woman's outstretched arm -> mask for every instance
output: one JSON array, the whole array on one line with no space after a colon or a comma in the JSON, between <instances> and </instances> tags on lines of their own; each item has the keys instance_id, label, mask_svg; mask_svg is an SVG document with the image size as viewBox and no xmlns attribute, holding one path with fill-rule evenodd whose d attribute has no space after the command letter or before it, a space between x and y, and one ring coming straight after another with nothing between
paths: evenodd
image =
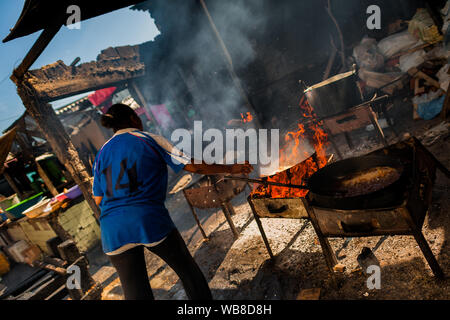
<instances>
[{"instance_id":1,"label":"woman's outstretched arm","mask_svg":"<svg viewBox=\"0 0 450 320\"><path fill-rule=\"evenodd\" d=\"M195 173L207 175L226 173L227 174L249 174L253 170L253 166L247 162L243 164L221 165L223 164L208 164L204 163L198 164L192 163L185 165L184 170Z\"/></svg>"}]
</instances>

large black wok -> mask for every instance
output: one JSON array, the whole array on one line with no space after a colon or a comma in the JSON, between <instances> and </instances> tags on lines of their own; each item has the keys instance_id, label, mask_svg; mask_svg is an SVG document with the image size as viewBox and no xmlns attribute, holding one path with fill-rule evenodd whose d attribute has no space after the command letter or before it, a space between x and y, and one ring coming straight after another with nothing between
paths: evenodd
<instances>
[{"instance_id":1,"label":"large black wok","mask_svg":"<svg viewBox=\"0 0 450 320\"><path fill-rule=\"evenodd\" d=\"M324 167L316 172L308 179L307 184L310 191L307 195L313 204L323 207L328 208L354 210L358 209L381 208L393 206L398 204L404 199L403 195L405 191L406 170L399 160L385 156L361 156L347 159L336 162ZM398 178L386 185L381 185L379 189L372 192L370 189L355 196L349 196L340 192L338 186L341 180L350 175L371 169L377 167L387 167L395 169L398 173Z\"/></svg>"},{"instance_id":2,"label":"large black wok","mask_svg":"<svg viewBox=\"0 0 450 320\"><path fill-rule=\"evenodd\" d=\"M403 194L405 190L405 169L399 160L385 156L361 156L347 159L336 162L326 166L314 173L308 180L305 185L300 185L286 184L268 181L265 179L260 180L229 176L223 177L229 179L244 180L250 182L284 187L306 189L310 191L307 196L314 205L326 208L353 210L359 209L378 208L388 207L396 205L403 199ZM377 167L387 167L395 169L399 176L394 180L385 185L381 185L379 189L372 191L374 189L369 187L366 193L364 189L356 196L352 196L342 191L339 187L342 180L349 176L371 169Z\"/></svg>"}]
</instances>

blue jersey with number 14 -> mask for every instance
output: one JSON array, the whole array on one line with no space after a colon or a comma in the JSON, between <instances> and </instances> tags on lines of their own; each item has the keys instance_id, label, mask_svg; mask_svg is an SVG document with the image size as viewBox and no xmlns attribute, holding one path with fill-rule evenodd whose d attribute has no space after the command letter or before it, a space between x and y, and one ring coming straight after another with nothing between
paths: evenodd
<instances>
[{"instance_id":1,"label":"blue jersey with number 14","mask_svg":"<svg viewBox=\"0 0 450 320\"><path fill-rule=\"evenodd\" d=\"M146 244L160 241L175 227L164 204L166 194L168 173L167 164L177 173L186 165L170 152L171 144L162 137L153 135L134 129L125 129L117 132L102 148L97 155L94 165L93 172L94 176L93 189L94 196L102 196L100 223L103 249L105 253L111 252L127 244L134 243Z\"/></svg>"}]
</instances>

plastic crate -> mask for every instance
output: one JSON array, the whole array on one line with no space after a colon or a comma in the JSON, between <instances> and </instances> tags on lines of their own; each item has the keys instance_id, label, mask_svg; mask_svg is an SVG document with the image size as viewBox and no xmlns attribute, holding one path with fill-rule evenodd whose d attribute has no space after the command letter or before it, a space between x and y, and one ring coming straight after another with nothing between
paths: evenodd
<instances>
[{"instance_id":1,"label":"plastic crate","mask_svg":"<svg viewBox=\"0 0 450 320\"><path fill-rule=\"evenodd\" d=\"M38 203L43 197L43 193L41 192L13 206L6 209L6 213L8 217L9 218L13 221L21 218L24 217L23 212L27 209Z\"/></svg>"}]
</instances>

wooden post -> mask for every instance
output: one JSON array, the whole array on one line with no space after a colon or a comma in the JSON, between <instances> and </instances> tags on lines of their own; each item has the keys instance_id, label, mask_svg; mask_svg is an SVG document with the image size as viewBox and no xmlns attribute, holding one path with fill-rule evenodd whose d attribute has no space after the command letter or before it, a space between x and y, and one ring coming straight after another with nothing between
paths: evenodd
<instances>
[{"instance_id":1,"label":"wooden post","mask_svg":"<svg viewBox=\"0 0 450 320\"><path fill-rule=\"evenodd\" d=\"M22 79L24 75L30 67L36 60L45 49L50 42L57 33L61 27L62 23L60 24L55 24L54 26L44 29L37 40L27 54L20 65L13 71L13 77L17 79Z\"/></svg>"},{"instance_id":2,"label":"wooden post","mask_svg":"<svg viewBox=\"0 0 450 320\"><path fill-rule=\"evenodd\" d=\"M214 22L204 1L205 0L200 0L200 3L206 15L212 30L218 42L220 47L222 50L225 57L226 65L232 79L241 96L244 100L249 110L254 116L256 127L261 127L258 115L255 110L254 107L250 101L247 94L243 88L239 79L234 70L232 59L230 54Z\"/></svg>"},{"instance_id":3,"label":"wooden post","mask_svg":"<svg viewBox=\"0 0 450 320\"><path fill-rule=\"evenodd\" d=\"M387 147L389 146L387 141L385 137L382 129L378 122L377 117L375 113L370 106L369 108L368 106L368 114L371 122L374 127L375 131L377 134L382 143Z\"/></svg>"},{"instance_id":4,"label":"wooden post","mask_svg":"<svg viewBox=\"0 0 450 320\"><path fill-rule=\"evenodd\" d=\"M337 49L335 46L332 38L330 34L330 41L332 45L331 48L331 53L325 70L322 79L322 81L324 81L329 78L329 77L331 70L332 67L335 60L336 52L337 54Z\"/></svg>"},{"instance_id":5,"label":"wooden post","mask_svg":"<svg viewBox=\"0 0 450 320\"><path fill-rule=\"evenodd\" d=\"M14 180L5 170L3 173L4 176L10 186L17 195L18 196L20 200L24 200L24 195L20 190L16 184Z\"/></svg>"},{"instance_id":6,"label":"wooden post","mask_svg":"<svg viewBox=\"0 0 450 320\"><path fill-rule=\"evenodd\" d=\"M52 195L54 196L58 195L58 191L57 190L53 184L51 180L48 176L45 171L39 163L39 161L35 160L36 165L39 176L42 178L46 186Z\"/></svg>"},{"instance_id":7,"label":"wooden post","mask_svg":"<svg viewBox=\"0 0 450 320\"><path fill-rule=\"evenodd\" d=\"M30 160L34 159L33 153L31 148L28 145L24 139L21 135L21 134L20 130L16 135L16 140L22 150L22 153L25 159Z\"/></svg>"},{"instance_id":8,"label":"wooden post","mask_svg":"<svg viewBox=\"0 0 450 320\"><path fill-rule=\"evenodd\" d=\"M28 81L26 77L20 80L12 76L12 80L16 83L19 95L30 116L34 119L44 136L51 146L55 154L71 175L80 188L85 198L95 215L97 223L100 215L100 211L93 198L92 191L92 184L90 179L90 175L80 158L76 149L69 138L62 124L59 120L51 106L47 103L40 101L35 89Z\"/></svg>"},{"instance_id":9,"label":"wooden post","mask_svg":"<svg viewBox=\"0 0 450 320\"><path fill-rule=\"evenodd\" d=\"M78 300L83 299L85 295L91 291L96 288L95 292L101 291L101 284L96 282L91 276L88 270L88 261L86 257L81 254L75 244L72 240L68 240L58 245L58 250L63 260L67 261L70 265L68 268L71 266L78 266L80 269L80 282L81 289L68 289L70 295L73 299Z\"/></svg>"},{"instance_id":10,"label":"wooden post","mask_svg":"<svg viewBox=\"0 0 450 320\"><path fill-rule=\"evenodd\" d=\"M151 120L154 124L155 128L158 132L157 133L162 136L162 132L158 123L152 114L152 112L146 102L145 98L142 93L140 89L134 80L129 81L129 82L133 91L135 92L137 96L138 102L142 107L146 109L151 118Z\"/></svg>"},{"instance_id":11,"label":"wooden post","mask_svg":"<svg viewBox=\"0 0 450 320\"><path fill-rule=\"evenodd\" d=\"M340 41L341 51L340 51L342 67L344 70L347 68L345 57L345 48L343 36L340 26L333 14L331 10L331 4L330 0L328 0L328 5L326 8L326 10L336 27L336 29L338 33Z\"/></svg>"},{"instance_id":12,"label":"wooden post","mask_svg":"<svg viewBox=\"0 0 450 320\"><path fill-rule=\"evenodd\" d=\"M449 117L450 113L450 82L447 89L447 91L443 106L441 113L441 117L445 120ZM449 69L449 75L450 73L450 67Z\"/></svg>"}]
</instances>

